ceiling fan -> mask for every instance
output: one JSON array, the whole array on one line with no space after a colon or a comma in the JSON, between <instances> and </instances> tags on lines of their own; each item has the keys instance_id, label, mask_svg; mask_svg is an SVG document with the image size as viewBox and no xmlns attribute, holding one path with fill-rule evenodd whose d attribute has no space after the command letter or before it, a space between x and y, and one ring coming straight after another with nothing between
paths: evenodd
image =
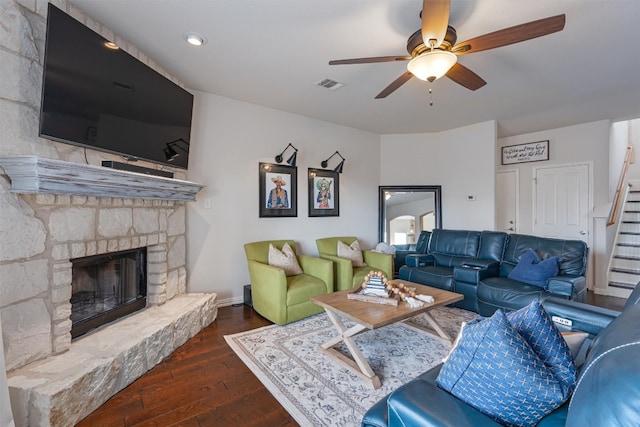
<instances>
[{"instance_id":1,"label":"ceiling fan","mask_svg":"<svg viewBox=\"0 0 640 427\"><path fill-rule=\"evenodd\" d=\"M422 24L420 29L410 36L407 42L407 50L410 55L373 57L337 60L328 61L330 65L356 64L403 61L409 61L406 71L378 94L375 98L378 99L387 97L414 76L422 80L432 82L444 75L457 83L471 90L476 90L485 85L485 81L474 72L457 62L457 56L496 48L517 43L561 31L565 24L565 15L563 14L518 25L493 32L456 44L457 38L456 30L449 25L450 0L423 0L421 15Z\"/></svg>"}]
</instances>

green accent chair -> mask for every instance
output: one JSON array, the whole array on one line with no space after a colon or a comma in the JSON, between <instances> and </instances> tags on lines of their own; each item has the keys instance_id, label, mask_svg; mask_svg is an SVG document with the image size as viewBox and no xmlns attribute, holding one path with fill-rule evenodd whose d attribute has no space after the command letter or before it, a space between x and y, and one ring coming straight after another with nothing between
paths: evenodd
<instances>
[{"instance_id":1,"label":"green accent chair","mask_svg":"<svg viewBox=\"0 0 640 427\"><path fill-rule=\"evenodd\" d=\"M341 241L350 246L357 238L355 237L330 237L315 240L320 258L333 261L334 265L334 282L337 291L351 289L357 287L364 281L364 277L371 271L382 271L388 279L393 279L393 255L367 250L363 250L363 260L366 265L365 267L353 267L351 260L337 256L337 242Z\"/></svg>"},{"instance_id":2,"label":"green accent chair","mask_svg":"<svg viewBox=\"0 0 640 427\"><path fill-rule=\"evenodd\" d=\"M244 244L251 284L251 292L253 308L261 315L267 319L277 324L282 325L322 312L323 308L310 301L311 297L330 293L334 291L333 270L333 263L317 257L295 254L304 274L286 276L283 269L269 265L268 261L269 247L270 242L281 251L286 242L295 251L295 242L291 240L272 240Z\"/></svg>"}]
</instances>

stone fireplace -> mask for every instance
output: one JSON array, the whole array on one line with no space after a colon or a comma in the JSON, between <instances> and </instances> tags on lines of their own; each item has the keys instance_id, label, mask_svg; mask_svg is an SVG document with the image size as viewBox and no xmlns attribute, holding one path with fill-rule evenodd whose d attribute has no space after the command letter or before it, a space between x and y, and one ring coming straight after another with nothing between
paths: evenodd
<instances>
[{"instance_id":1,"label":"stone fireplace","mask_svg":"<svg viewBox=\"0 0 640 427\"><path fill-rule=\"evenodd\" d=\"M185 205L182 201L151 199L43 193L50 190L41 188L29 191L37 193L17 196L17 202L26 203L32 212L31 225L19 224L21 229L31 235L30 242L12 242L13 249L20 253L20 245L42 242L44 250L40 256L34 256L21 263L21 268L12 274L13 278L38 288L28 290L35 294L15 296L20 303L14 306L14 315L3 314L3 326L7 348L6 361L8 370L68 349L71 343L72 259L97 256L146 247L147 298L149 305L159 305L186 291ZM139 175L97 167L70 165L63 162L26 156L0 158L0 164L8 174L11 168L20 169L29 164L37 175L31 179L44 186L57 175L56 170L78 168L84 172L73 171L66 188L51 191L83 192L73 187L76 182L91 182L91 175L122 176ZM20 192L20 175L11 178L12 190ZM100 189L106 195L113 191L105 187L104 177L99 177L102 183ZM38 169L43 166L52 176ZM112 186L124 185L117 180ZM29 276L19 278L16 273Z\"/></svg>"},{"instance_id":2,"label":"stone fireplace","mask_svg":"<svg viewBox=\"0 0 640 427\"><path fill-rule=\"evenodd\" d=\"M6 160L0 167L0 319L13 415L17 426L72 426L156 364L214 320L217 312L215 294L191 294L187 292L186 239L186 207L200 188L185 180L186 170L172 170L176 179L148 177L100 167L102 160L123 161L120 156L39 138L38 118L42 93L42 70L48 1L6 0L0 8L3 25L0 29L0 67L8 79L0 88L0 127L3 133L0 156ZM72 328L73 260L139 249L146 251L146 308L72 339ZM50 0L57 6L177 84L181 84L141 51L66 0ZM17 172L8 172L16 158L20 158ZM157 165L139 161L138 165L157 169Z\"/></svg>"},{"instance_id":3,"label":"stone fireplace","mask_svg":"<svg viewBox=\"0 0 640 427\"><path fill-rule=\"evenodd\" d=\"M0 164L7 175L0 183L0 198L8 207L8 220L14 220L15 233L5 233L14 261L0 263L0 276L11 281L11 286L2 286L3 306L0 312L5 346L5 359L16 425L73 425L118 391L141 375L215 319L215 294L188 294L186 287L186 247L185 200L193 199L201 186L189 182L29 156L0 156ZM74 304L107 306L108 314L116 300L124 303L123 318L114 324L107 316L102 325L80 322L80 331L74 331ZM130 314L130 303L144 310ZM105 314L94 313L87 316L90 321ZM123 286L129 280L133 287Z\"/></svg>"}]
</instances>

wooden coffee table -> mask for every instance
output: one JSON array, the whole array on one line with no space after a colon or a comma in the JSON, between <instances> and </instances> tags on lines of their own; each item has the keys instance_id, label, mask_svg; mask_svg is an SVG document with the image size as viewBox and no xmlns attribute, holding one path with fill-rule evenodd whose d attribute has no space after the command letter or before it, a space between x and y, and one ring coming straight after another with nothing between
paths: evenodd
<instances>
[{"instance_id":1,"label":"wooden coffee table","mask_svg":"<svg viewBox=\"0 0 640 427\"><path fill-rule=\"evenodd\" d=\"M431 326L437 333L437 337L451 343L452 339L428 311L432 309L450 304L463 299L463 295L406 281L395 280L392 282L400 282L410 287L416 287L416 294L429 295L434 298L434 303L424 303L422 307L412 308L405 302L399 302L397 306L381 304L370 302L348 299L347 294L354 290L339 291L329 294L312 297L311 301L323 307L331 321L338 331L338 335L325 343L319 346L319 350L338 362L370 384L375 389L380 388L381 384L379 377L374 373L363 354L357 346L353 338L360 333L404 321L419 314L423 314ZM334 347L341 342L345 344L352 358L338 351ZM343 316L355 322L354 326L346 328L339 316ZM430 329L422 328L416 324L410 326L432 333Z\"/></svg>"}]
</instances>

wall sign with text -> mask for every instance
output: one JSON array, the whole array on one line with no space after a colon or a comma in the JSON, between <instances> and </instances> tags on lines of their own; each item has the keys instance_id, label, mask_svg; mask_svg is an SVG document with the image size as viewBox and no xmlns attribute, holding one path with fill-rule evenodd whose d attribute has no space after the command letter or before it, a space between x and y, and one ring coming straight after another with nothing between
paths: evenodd
<instances>
[{"instance_id":1,"label":"wall sign with text","mask_svg":"<svg viewBox=\"0 0 640 427\"><path fill-rule=\"evenodd\" d=\"M543 161L549 160L549 140L502 147L502 159L501 164L504 165L510 164Z\"/></svg>"}]
</instances>

